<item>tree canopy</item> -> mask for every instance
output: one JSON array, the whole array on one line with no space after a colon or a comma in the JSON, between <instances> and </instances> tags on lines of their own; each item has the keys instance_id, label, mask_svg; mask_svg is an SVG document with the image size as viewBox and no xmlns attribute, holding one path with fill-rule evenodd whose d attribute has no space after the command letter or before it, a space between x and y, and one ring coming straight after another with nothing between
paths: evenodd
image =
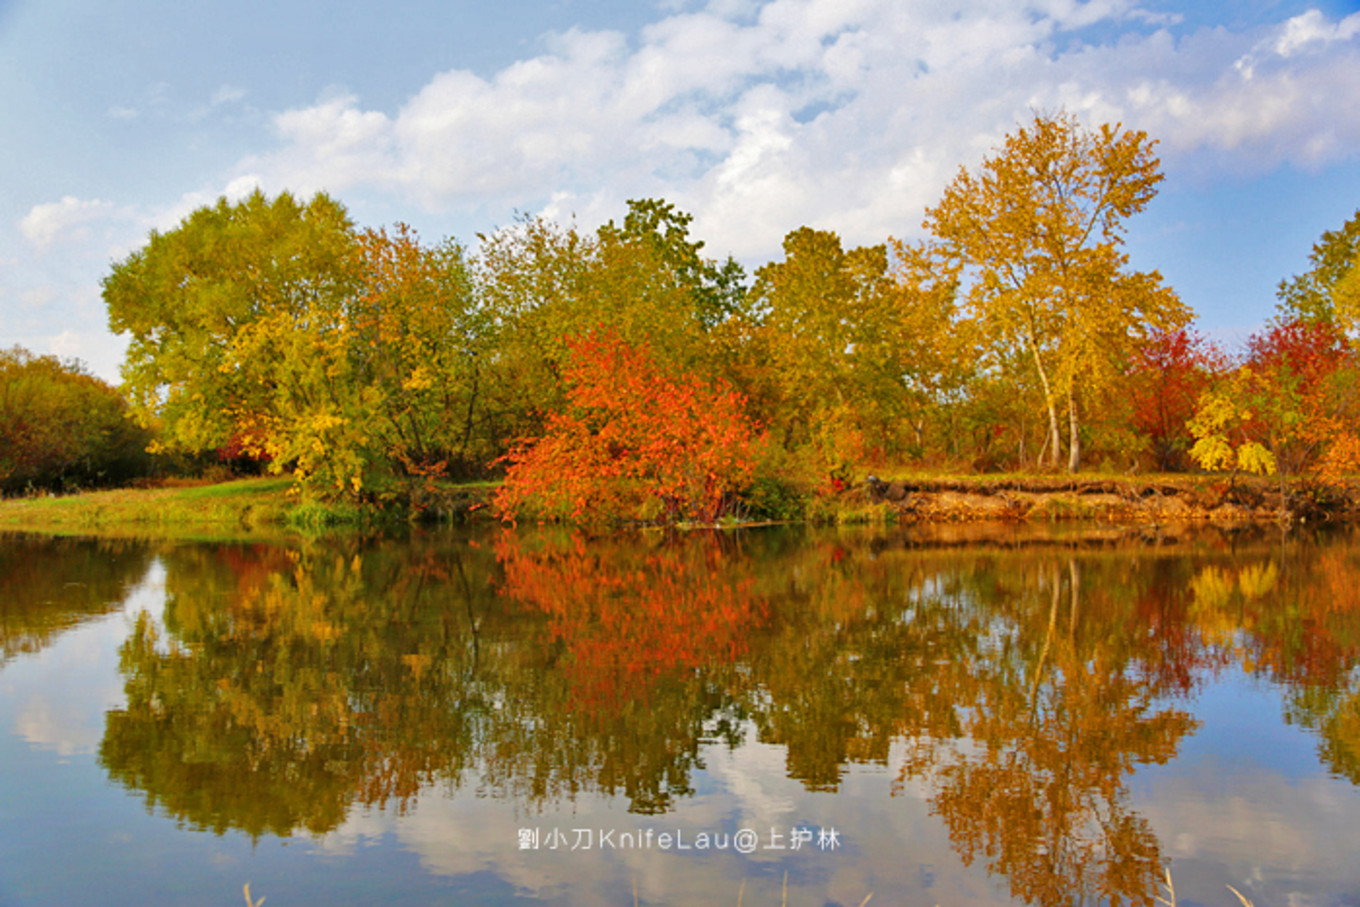
<instances>
[{"instance_id":1,"label":"tree canopy","mask_svg":"<svg viewBox=\"0 0 1360 907\"><path fill-rule=\"evenodd\" d=\"M1312 321L1338 321L1346 330L1354 329L1360 321L1360 209L1338 230L1324 232L1310 253L1311 268L1305 273L1281 282L1277 291L1282 316L1285 320L1296 318Z\"/></svg>"},{"instance_id":2,"label":"tree canopy","mask_svg":"<svg viewBox=\"0 0 1360 907\"><path fill-rule=\"evenodd\" d=\"M318 316L352 292L356 284L350 258L356 231L343 207L323 193L304 204L286 192L271 200L258 191L234 205L222 198L216 205L197 209L170 232L153 231L147 244L114 266L102 285L112 331L130 334L131 341L123 369L124 388L144 424L157 426L161 446L194 450L225 446L245 421L268 409L267 401L277 386L276 368L290 340L302 334L321 336L337 327Z\"/></svg>"},{"instance_id":3,"label":"tree canopy","mask_svg":"<svg viewBox=\"0 0 1360 907\"><path fill-rule=\"evenodd\" d=\"M1303 436L1280 428L1265 442L1265 417L1327 425L1332 438L1358 437L1342 368L1324 394L1301 404L1289 357L1250 364L1252 380L1187 326L1191 313L1155 270L1134 271L1122 244L1131 218L1149 206L1163 178L1153 139L1114 123L1085 128L1071 113L1040 113L1011 133L978 166L960 170L925 216L926 238L851 246L832 230L803 225L785 234L781 257L756 268L749 284L738 262L706 257L691 216L664 199L631 199L623 216L594 229L527 215L468 248L453 240L426 244L408 227L362 228L330 196L253 195L199 209L115 265L103 284L112 328L132 336L123 376L134 414L161 450L246 452L295 477L307 495L369 502L420 501L440 476L491 476L522 461L534 441L558 443L570 423L595 438L609 421L660 413L702 421L708 415L769 432L755 481L828 477L839 488L853 472L916 463L974 470L1098 466L1169 468L1239 462L1237 448L1264 470L1244 431L1277 456L1302 448ZM1281 284L1281 324L1330 323L1341 345L1360 314L1359 215L1314 246L1311 271ZM592 382L622 395L584 416L582 355L606 336L617 361L653 377L640 383ZM721 389L741 401L738 412L674 409L677 387ZM1349 463L1351 445L1315 441L1329 463ZM672 513L713 510L690 499Z\"/></svg>"}]
</instances>

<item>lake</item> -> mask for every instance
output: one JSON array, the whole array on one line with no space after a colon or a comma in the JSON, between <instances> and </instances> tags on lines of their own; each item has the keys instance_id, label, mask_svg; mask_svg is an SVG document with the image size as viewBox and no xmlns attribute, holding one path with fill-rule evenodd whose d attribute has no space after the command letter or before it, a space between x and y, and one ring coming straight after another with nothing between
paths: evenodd
<instances>
[{"instance_id":1,"label":"lake","mask_svg":"<svg viewBox=\"0 0 1360 907\"><path fill-rule=\"evenodd\" d=\"M1360 904L1360 551L1354 531L1050 529L1020 525L851 530L780 527L720 533L637 532L599 538L545 530L462 529L277 543L0 536L0 905L241 905L244 885L270 905L427 904L593 904L924 905L1152 903L1169 866L1179 904L1239 904L1228 884L1260 906Z\"/></svg>"}]
</instances>

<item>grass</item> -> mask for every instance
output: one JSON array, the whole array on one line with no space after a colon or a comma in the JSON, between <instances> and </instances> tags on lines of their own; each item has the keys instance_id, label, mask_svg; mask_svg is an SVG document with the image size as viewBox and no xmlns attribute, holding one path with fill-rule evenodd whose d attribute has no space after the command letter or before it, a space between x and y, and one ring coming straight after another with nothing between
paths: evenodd
<instances>
[{"instance_id":1,"label":"grass","mask_svg":"<svg viewBox=\"0 0 1360 907\"><path fill-rule=\"evenodd\" d=\"M274 477L231 481L213 485L98 491L68 496L15 499L0 502L0 529L76 532L121 529L159 534L169 529L184 532L258 531L281 528L296 505L286 495L291 479Z\"/></svg>"},{"instance_id":2,"label":"grass","mask_svg":"<svg viewBox=\"0 0 1360 907\"><path fill-rule=\"evenodd\" d=\"M86 492L73 495L0 500L0 530L35 531L74 534L114 533L197 538L270 534L311 534L405 524L409 515L399 510L384 510L342 502L299 501L290 493L292 478L275 476L216 482L175 483L174 487L136 488ZM442 486L453 497L483 497L494 482L472 482Z\"/></svg>"},{"instance_id":3,"label":"grass","mask_svg":"<svg viewBox=\"0 0 1360 907\"><path fill-rule=\"evenodd\" d=\"M0 501L0 529L89 534L108 533L213 537L269 534L301 534L371 528L405 522L405 515L340 503L299 502L288 494L292 481L287 477L268 477L168 487L89 492L63 497L38 497ZM1100 518L1101 508L1077 495L1070 483L1124 487L1202 493L1226 482L1224 477L1189 475L1042 474L1028 473L973 475L943 470L878 470L882 479L925 490L1042 492L1048 498L1023 512L1027 519L1058 521ZM807 522L838 525L895 523L901 516L895 508L871 500L859 482L837 495L821 489L815 481L768 480L755 489L748 516L735 522ZM496 483L486 481L446 486L443 491L466 504L482 499ZM963 518L969 514L940 512L933 519ZM990 518L1008 518L989 509Z\"/></svg>"},{"instance_id":4,"label":"grass","mask_svg":"<svg viewBox=\"0 0 1360 907\"><path fill-rule=\"evenodd\" d=\"M1177 907L1177 900L1172 876L1169 868L1164 868L1165 878L1162 884L1165 890L1162 895L1157 895L1155 900L1167 907ZM1230 884L1225 886L1239 901L1245 907L1255 907L1254 903Z\"/></svg>"}]
</instances>

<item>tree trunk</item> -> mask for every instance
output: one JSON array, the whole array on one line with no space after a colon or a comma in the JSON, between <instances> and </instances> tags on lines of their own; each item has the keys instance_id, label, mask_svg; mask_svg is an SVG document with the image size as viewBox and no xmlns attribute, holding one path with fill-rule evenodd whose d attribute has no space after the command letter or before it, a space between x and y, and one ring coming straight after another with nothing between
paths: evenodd
<instances>
[{"instance_id":1,"label":"tree trunk","mask_svg":"<svg viewBox=\"0 0 1360 907\"><path fill-rule=\"evenodd\" d=\"M1069 620L1069 638L1074 640L1076 627L1078 619L1080 579L1076 560L1070 557L1068 561L1071 592L1071 604Z\"/></svg>"},{"instance_id":2,"label":"tree trunk","mask_svg":"<svg viewBox=\"0 0 1360 907\"><path fill-rule=\"evenodd\" d=\"M1078 420L1077 407L1074 394L1069 386L1068 393L1070 439L1068 473L1076 473L1080 470L1081 449L1078 428Z\"/></svg>"},{"instance_id":3,"label":"tree trunk","mask_svg":"<svg viewBox=\"0 0 1360 907\"><path fill-rule=\"evenodd\" d=\"M1043 467L1043 451L1051 448L1051 462L1053 466L1057 466L1060 453L1060 436L1056 411L1056 406L1051 386L1034 338L1032 334L1028 338L1031 352L1041 381L1049 422L1049 437L1036 462L1038 466Z\"/></svg>"}]
</instances>

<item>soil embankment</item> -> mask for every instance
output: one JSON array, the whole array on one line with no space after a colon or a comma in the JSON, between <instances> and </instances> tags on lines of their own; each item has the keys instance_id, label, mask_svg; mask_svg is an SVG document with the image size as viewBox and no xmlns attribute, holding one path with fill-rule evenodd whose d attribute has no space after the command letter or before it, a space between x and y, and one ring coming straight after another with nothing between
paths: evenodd
<instances>
[{"instance_id":1,"label":"soil embankment","mask_svg":"<svg viewBox=\"0 0 1360 907\"><path fill-rule=\"evenodd\" d=\"M862 492L869 501L894 509L901 522L928 522L988 520L1100 520L1117 523L1230 522L1286 521L1318 522L1351 520L1360 515L1360 497L1355 486L1337 488L1295 483L1281 489L1278 483L1259 480L1224 480L1202 477L1146 482L1129 479L1104 480L1048 478L883 481L870 476Z\"/></svg>"}]
</instances>

